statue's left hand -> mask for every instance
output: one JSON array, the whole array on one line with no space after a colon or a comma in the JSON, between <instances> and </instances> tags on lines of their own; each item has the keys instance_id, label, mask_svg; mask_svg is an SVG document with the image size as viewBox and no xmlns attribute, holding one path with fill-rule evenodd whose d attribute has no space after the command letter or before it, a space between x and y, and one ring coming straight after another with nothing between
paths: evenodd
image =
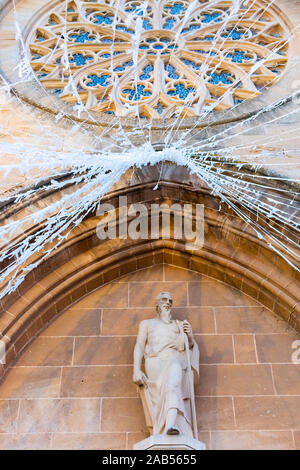
<instances>
[{"instance_id":1,"label":"statue's left hand","mask_svg":"<svg viewBox=\"0 0 300 470\"><path fill-rule=\"evenodd\" d=\"M194 341L192 330L191 326L187 320L184 320L182 324L183 326L183 330L186 335L187 335L188 339L189 346L190 348L193 347Z\"/></svg>"}]
</instances>

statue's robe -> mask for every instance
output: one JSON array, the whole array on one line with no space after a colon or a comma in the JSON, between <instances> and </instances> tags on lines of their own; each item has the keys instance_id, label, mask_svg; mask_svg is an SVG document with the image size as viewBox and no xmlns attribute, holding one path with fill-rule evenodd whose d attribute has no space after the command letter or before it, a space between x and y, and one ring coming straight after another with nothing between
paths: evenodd
<instances>
[{"instance_id":1,"label":"statue's robe","mask_svg":"<svg viewBox=\"0 0 300 470\"><path fill-rule=\"evenodd\" d=\"M143 328L147 327L147 340L144 353L145 363L145 371L149 380L148 387L141 387L141 393L147 424L152 434L160 434L165 432L165 427L167 414L170 409L176 408L178 412L176 424L179 429L180 433L193 437L193 428L191 406L191 393L190 386L193 386L193 377L189 376L183 327L181 321L175 320L168 324L164 323L157 318L143 321ZM199 353L198 346L195 342L193 346L189 350L192 372L199 373Z\"/></svg>"}]
</instances>

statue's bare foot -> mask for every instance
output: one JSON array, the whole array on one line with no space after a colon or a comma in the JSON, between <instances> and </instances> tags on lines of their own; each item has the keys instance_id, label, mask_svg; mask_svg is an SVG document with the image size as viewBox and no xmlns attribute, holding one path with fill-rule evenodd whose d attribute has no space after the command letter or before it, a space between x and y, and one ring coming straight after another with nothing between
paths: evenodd
<instances>
[{"instance_id":1,"label":"statue's bare foot","mask_svg":"<svg viewBox=\"0 0 300 470\"><path fill-rule=\"evenodd\" d=\"M180 433L179 434L179 430L176 426L172 426L167 430L167 434L170 435L179 435Z\"/></svg>"}]
</instances>

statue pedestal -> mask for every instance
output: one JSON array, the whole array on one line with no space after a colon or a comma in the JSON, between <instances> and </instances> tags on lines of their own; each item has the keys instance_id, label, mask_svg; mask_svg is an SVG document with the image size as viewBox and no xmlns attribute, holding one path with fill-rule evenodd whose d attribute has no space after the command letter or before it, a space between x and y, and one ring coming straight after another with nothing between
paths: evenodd
<instances>
[{"instance_id":1,"label":"statue pedestal","mask_svg":"<svg viewBox=\"0 0 300 470\"><path fill-rule=\"evenodd\" d=\"M175 436L164 434L157 434L149 437L135 444L133 448L135 450L206 450L206 446L204 443L193 438L185 435L173 435Z\"/></svg>"}]
</instances>

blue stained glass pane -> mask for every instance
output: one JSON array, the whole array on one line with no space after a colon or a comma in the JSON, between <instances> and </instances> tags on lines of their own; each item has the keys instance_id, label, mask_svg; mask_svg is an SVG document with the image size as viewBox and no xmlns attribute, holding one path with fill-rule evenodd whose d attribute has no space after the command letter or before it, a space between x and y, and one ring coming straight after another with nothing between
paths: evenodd
<instances>
[{"instance_id":1,"label":"blue stained glass pane","mask_svg":"<svg viewBox=\"0 0 300 470\"><path fill-rule=\"evenodd\" d=\"M104 87L109 85L110 83L106 80L111 77L109 76L111 75L101 75L100 77L94 74L90 75L88 77L91 81L87 83L87 86L95 86L99 85Z\"/></svg>"},{"instance_id":2,"label":"blue stained glass pane","mask_svg":"<svg viewBox=\"0 0 300 470\"><path fill-rule=\"evenodd\" d=\"M132 66L133 65L133 61L127 61L125 62L121 65L114 68L113 70L116 71L121 71L126 70L124 69L128 66Z\"/></svg>"},{"instance_id":3,"label":"blue stained glass pane","mask_svg":"<svg viewBox=\"0 0 300 470\"><path fill-rule=\"evenodd\" d=\"M81 32L78 34L71 34L70 37L72 38L76 38L75 42L80 43L85 43L85 41L93 41L96 39L88 34L90 33L88 32Z\"/></svg>"},{"instance_id":4,"label":"blue stained glass pane","mask_svg":"<svg viewBox=\"0 0 300 470\"><path fill-rule=\"evenodd\" d=\"M144 67L143 70L144 72L148 73L153 71L154 69L153 65L148 65Z\"/></svg>"},{"instance_id":5,"label":"blue stained glass pane","mask_svg":"<svg viewBox=\"0 0 300 470\"><path fill-rule=\"evenodd\" d=\"M76 66L85 65L86 61L88 60L92 60L92 56L84 56L80 53L75 53L77 54L74 54L72 59L70 59L70 63L74 63L75 61Z\"/></svg>"},{"instance_id":6,"label":"blue stained glass pane","mask_svg":"<svg viewBox=\"0 0 300 470\"><path fill-rule=\"evenodd\" d=\"M111 16L95 15L96 23L99 24L112 24L113 21L113 17Z\"/></svg>"},{"instance_id":7,"label":"blue stained glass pane","mask_svg":"<svg viewBox=\"0 0 300 470\"><path fill-rule=\"evenodd\" d=\"M240 31L237 31L233 29L232 30L228 30L223 34L221 35L224 37L229 37L234 40L240 40L243 35L244 34Z\"/></svg>"},{"instance_id":8,"label":"blue stained glass pane","mask_svg":"<svg viewBox=\"0 0 300 470\"><path fill-rule=\"evenodd\" d=\"M151 30L153 29L149 21L150 20L144 19L143 22L143 29L147 30Z\"/></svg>"},{"instance_id":9,"label":"blue stained glass pane","mask_svg":"<svg viewBox=\"0 0 300 470\"><path fill-rule=\"evenodd\" d=\"M178 76L180 75L176 74L176 70L175 67L169 64L166 64L164 67L165 69L168 73L168 77L173 79L177 79L180 77Z\"/></svg>"},{"instance_id":10,"label":"blue stained glass pane","mask_svg":"<svg viewBox=\"0 0 300 470\"><path fill-rule=\"evenodd\" d=\"M186 10L183 6L183 5L179 3L175 3L172 7L167 7L167 9L169 9L171 14L173 15L177 15Z\"/></svg>"},{"instance_id":11,"label":"blue stained glass pane","mask_svg":"<svg viewBox=\"0 0 300 470\"><path fill-rule=\"evenodd\" d=\"M59 95L62 93L62 89L55 89L54 92L54 94L58 96Z\"/></svg>"},{"instance_id":12,"label":"blue stained glass pane","mask_svg":"<svg viewBox=\"0 0 300 470\"><path fill-rule=\"evenodd\" d=\"M129 30L127 27L121 25L117 25L116 28L116 30L118 30L126 32L130 34L134 34L134 31Z\"/></svg>"},{"instance_id":13,"label":"blue stained glass pane","mask_svg":"<svg viewBox=\"0 0 300 470\"><path fill-rule=\"evenodd\" d=\"M232 76L228 73L222 72L224 73L218 74L214 72L211 74L209 74L211 77L209 81L216 85L220 84L218 83L228 84L232 84L232 80L229 80L228 77Z\"/></svg>"},{"instance_id":14,"label":"blue stained glass pane","mask_svg":"<svg viewBox=\"0 0 300 470\"><path fill-rule=\"evenodd\" d=\"M185 100L189 94L195 91L195 89L191 87L189 88L184 88L186 87L182 84L175 84L175 90L170 90L166 93L171 96L179 96L180 99Z\"/></svg>"},{"instance_id":15,"label":"blue stained glass pane","mask_svg":"<svg viewBox=\"0 0 300 470\"><path fill-rule=\"evenodd\" d=\"M150 74L154 69L154 67L153 66L149 64L150 65L148 65L143 68L143 72L144 72L139 78L142 80L146 80L150 78Z\"/></svg>"},{"instance_id":16,"label":"blue stained glass pane","mask_svg":"<svg viewBox=\"0 0 300 470\"><path fill-rule=\"evenodd\" d=\"M155 49L160 50L164 48L164 46L160 44L156 44L152 47Z\"/></svg>"},{"instance_id":17,"label":"blue stained glass pane","mask_svg":"<svg viewBox=\"0 0 300 470\"><path fill-rule=\"evenodd\" d=\"M110 58L110 54L109 53L106 53L99 56L102 58Z\"/></svg>"},{"instance_id":18,"label":"blue stained glass pane","mask_svg":"<svg viewBox=\"0 0 300 470\"><path fill-rule=\"evenodd\" d=\"M171 30L173 27L174 23L176 23L176 19L172 18L168 19L167 19L163 26L163 29L167 30Z\"/></svg>"},{"instance_id":19,"label":"blue stained glass pane","mask_svg":"<svg viewBox=\"0 0 300 470\"><path fill-rule=\"evenodd\" d=\"M139 48L143 50L149 49L149 46L145 45L140 45Z\"/></svg>"},{"instance_id":20,"label":"blue stained glass pane","mask_svg":"<svg viewBox=\"0 0 300 470\"><path fill-rule=\"evenodd\" d=\"M151 92L149 91L145 91L145 85L138 84L136 88L132 89L123 89L123 93L128 94L129 96L129 100L132 101L138 101L143 96L150 96L151 94Z\"/></svg>"},{"instance_id":21,"label":"blue stained glass pane","mask_svg":"<svg viewBox=\"0 0 300 470\"><path fill-rule=\"evenodd\" d=\"M221 14L216 12L211 14L205 13L203 14L204 18L202 21L204 23L209 23L214 21L215 22L221 21L221 20L217 18L219 18Z\"/></svg>"},{"instance_id":22,"label":"blue stained glass pane","mask_svg":"<svg viewBox=\"0 0 300 470\"><path fill-rule=\"evenodd\" d=\"M230 53L225 56L231 58L233 62L238 63L242 63L247 60L249 60L252 58L248 56L245 56L245 51L239 50L235 50L234 54Z\"/></svg>"}]
</instances>

